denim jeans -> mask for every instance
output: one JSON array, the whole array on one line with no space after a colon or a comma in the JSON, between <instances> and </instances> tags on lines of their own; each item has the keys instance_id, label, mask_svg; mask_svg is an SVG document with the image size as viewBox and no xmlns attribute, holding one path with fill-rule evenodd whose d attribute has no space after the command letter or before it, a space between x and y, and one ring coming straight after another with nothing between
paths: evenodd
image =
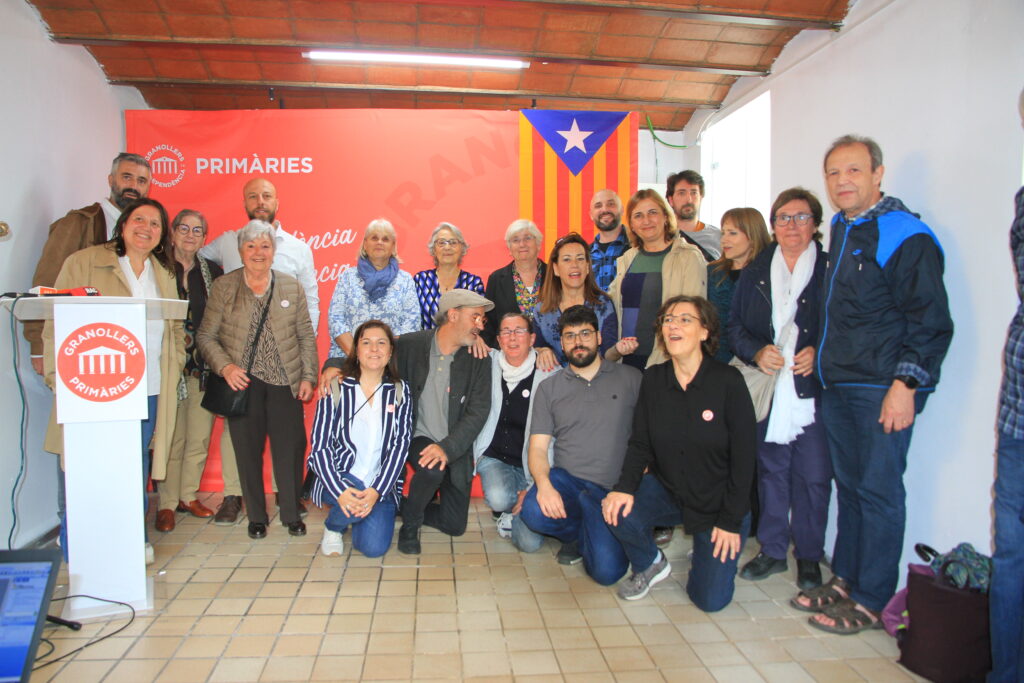
<instances>
[{"instance_id":1,"label":"denim jeans","mask_svg":"<svg viewBox=\"0 0 1024 683\"><path fill-rule=\"evenodd\" d=\"M634 572L644 571L654 562L658 552L651 532L655 526L674 526L682 523L682 511L677 501L654 475L645 474L635 493L633 507L629 515L620 517L617 525L609 528L622 545ZM713 557L714 545L711 541L711 528L693 534L693 556L686 587L687 593L694 604L704 612L716 612L726 607L732 600L739 553L731 560L724 562ZM740 529L741 549L749 532L750 518L749 513L744 519Z\"/></svg>"},{"instance_id":2,"label":"denim jeans","mask_svg":"<svg viewBox=\"0 0 1024 683\"><path fill-rule=\"evenodd\" d=\"M523 468L514 466L488 456L481 456L476 465L487 504L494 512L501 513L511 512L518 499L518 492L528 490L527 479ZM543 537L529 529L521 520L521 514L513 517L511 539L516 548L524 552L536 552L543 545Z\"/></svg>"},{"instance_id":3,"label":"denim jeans","mask_svg":"<svg viewBox=\"0 0 1024 683\"><path fill-rule=\"evenodd\" d=\"M834 385L824 391L822 397L822 417L826 430L837 490L838 516L832 571L851 585L851 599L872 610L882 610L893 595L899 578L899 564L903 547L906 513L903 477L913 427L886 434L878 421L886 388ZM919 391L915 395L915 411L920 414L927 396Z\"/></svg>"},{"instance_id":4,"label":"denim jeans","mask_svg":"<svg viewBox=\"0 0 1024 683\"><path fill-rule=\"evenodd\" d=\"M758 424L757 482L760 513L757 536L762 552L775 559L786 559L791 539L794 546L794 557L799 560L820 561L824 555L824 542L831 491L832 468L819 405L815 422L809 425L789 444L768 443L764 440L767 431L768 419Z\"/></svg>"},{"instance_id":5,"label":"denim jeans","mask_svg":"<svg viewBox=\"0 0 1024 683\"><path fill-rule=\"evenodd\" d=\"M349 515L342 510L336 499L328 495L329 511L324 524L327 529L340 533L350 526L352 527L352 545L358 551L371 558L383 556L390 546L394 530L397 506L391 495L381 497L365 518ZM358 479L350 477L358 490L365 490L365 485Z\"/></svg>"},{"instance_id":6,"label":"denim jeans","mask_svg":"<svg viewBox=\"0 0 1024 683\"><path fill-rule=\"evenodd\" d=\"M149 507L148 490L151 462L150 452L148 447L155 431L158 395L154 395L147 398L148 419L141 421L142 488L143 492L143 511L144 537L148 542L148 529L146 525L146 517ZM64 478L65 474L61 468L58 473L58 514L60 518L59 537L65 562L68 562L68 541L67 526L66 493Z\"/></svg>"},{"instance_id":7,"label":"denim jeans","mask_svg":"<svg viewBox=\"0 0 1024 683\"><path fill-rule=\"evenodd\" d=\"M537 486L531 487L524 500L520 516L527 527L537 533L555 537L564 543L578 542L585 569L590 576L601 585L611 585L618 581L626 572L628 561L621 545L604 521L600 505L608 490L594 483L575 477L562 468L553 467L549 474L551 483L561 496L566 515L563 519L548 518L542 512L537 501Z\"/></svg>"},{"instance_id":8,"label":"denim jeans","mask_svg":"<svg viewBox=\"0 0 1024 683\"><path fill-rule=\"evenodd\" d=\"M993 573L990 591L990 617L993 663L993 669L988 679L989 683L1017 682L1024 679L1024 630L1021 625L1024 614L1024 502L1024 441L1000 433L998 442L997 471L995 483L995 553L993 557Z\"/></svg>"}]
</instances>

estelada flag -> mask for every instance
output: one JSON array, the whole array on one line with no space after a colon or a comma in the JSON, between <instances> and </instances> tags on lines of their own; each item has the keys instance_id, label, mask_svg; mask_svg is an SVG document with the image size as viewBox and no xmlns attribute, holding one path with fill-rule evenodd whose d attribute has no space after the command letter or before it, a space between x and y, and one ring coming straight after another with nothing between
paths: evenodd
<instances>
[{"instance_id":1,"label":"estelada flag","mask_svg":"<svg viewBox=\"0 0 1024 683\"><path fill-rule=\"evenodd\" d=\"M545 238L542 253L545 259L559 237L574 231L580 233L589 241L593 239L595 227L589 217L589 203L596 190L612 189L619 195L624 205L637 188L638 178L637 144L639 120L637 113L592 111L522 110L519 120L519 215L535 221Z\"/></svg>"}]
</instances>

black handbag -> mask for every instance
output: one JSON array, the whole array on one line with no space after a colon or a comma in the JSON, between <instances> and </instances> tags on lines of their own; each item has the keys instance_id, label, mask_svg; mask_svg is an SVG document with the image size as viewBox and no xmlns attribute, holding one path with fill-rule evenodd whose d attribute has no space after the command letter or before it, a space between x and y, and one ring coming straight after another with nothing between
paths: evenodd
<instances>
[{"instance_id":1,"label":"black handbag","mask_svg":"<svg viewBox=\"0 0 1024 683\"><path fill-rule=\"evenodd\" d=\"M955 584L955 574L949 570L958 560L948 558L938 557L942 564L934 574L910 571L907 582L907 606L910 622L899 641L901 655L899 662L907 669L938 683L975 682L982 683L991 667L989 624L989 602L987 593L968 587L960 587ZM918 553L928 561L939 555L926 547L918 545Z\"/></svg>"},{"instance_id":2,"label":"black handbag","mask_svg":"<svg viewBox=\"0 0 1024 683\"><path fill-rule=\"evenodd\" d=\"M234 390L221 375L211 373L207 380L205 393L201 403L202 407L214 414L226 418L243 416L247 413L248 393L248 387L242 390ZM257 330L250 351L250 357L246 370L246 374L250 373L253 365L256 349L271 303L274 285L272 280Z\"/></svg>"}]
</instances>

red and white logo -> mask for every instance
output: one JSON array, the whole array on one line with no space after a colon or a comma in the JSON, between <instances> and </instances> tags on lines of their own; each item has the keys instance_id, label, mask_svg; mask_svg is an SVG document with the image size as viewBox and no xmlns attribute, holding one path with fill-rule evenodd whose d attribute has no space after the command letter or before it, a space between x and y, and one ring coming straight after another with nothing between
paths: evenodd
<instances>
[{"instance_id":1,"label":"red and white logo","mask_svg":"<svg viewBox=\"0 0 1024 683\"><path fill-rule=\"evenodd\" d=\"M121 326L109 323L93 323L79 328L67 336L57 354L58 373L66 387L76 395L89 401L104 402L120 399L136 388L142 380L146 367L144 348L136 336Z\"/></svg>"},{"instance_id":2,"label":"red and white logo","mask_svg":"<svg viewBox=\"0 0 1024 683\"><path fill-rule=\"evenodd\" d=\"M150 163L152 175L151 179L153 184L162 188L172 187L179 183L185 175L186 167L184 156L175 146L161 144L154 147L146 154L145 158Z\"/></svg>"}]
</instances>

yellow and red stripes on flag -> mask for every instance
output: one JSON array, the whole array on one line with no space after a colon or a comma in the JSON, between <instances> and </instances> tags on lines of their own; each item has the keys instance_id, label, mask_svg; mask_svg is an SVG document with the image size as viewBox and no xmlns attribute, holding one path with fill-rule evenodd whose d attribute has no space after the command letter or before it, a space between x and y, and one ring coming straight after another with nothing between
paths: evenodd
<instances>
[{"instance_id":1,"label":"yellow and red stripes on flag","mask_svg":"<svg viewBox=\"0 0 1024 683\"><path fill-rule=\"evenodd\" d=\"M637 145L639 125L639 116L635 112L627 115L605 143L578 175L573 175L524 115L519 116L519 217L533 220L538 226L545 239L540 255L546 260L557 238L574 231L581 233L587 241L592 241L595 228L589 217L589 203L594 193L602 189L612 189L619 195L624 205L637 188L638 178L638 158Z\"/></svg>"}]
</instances>

